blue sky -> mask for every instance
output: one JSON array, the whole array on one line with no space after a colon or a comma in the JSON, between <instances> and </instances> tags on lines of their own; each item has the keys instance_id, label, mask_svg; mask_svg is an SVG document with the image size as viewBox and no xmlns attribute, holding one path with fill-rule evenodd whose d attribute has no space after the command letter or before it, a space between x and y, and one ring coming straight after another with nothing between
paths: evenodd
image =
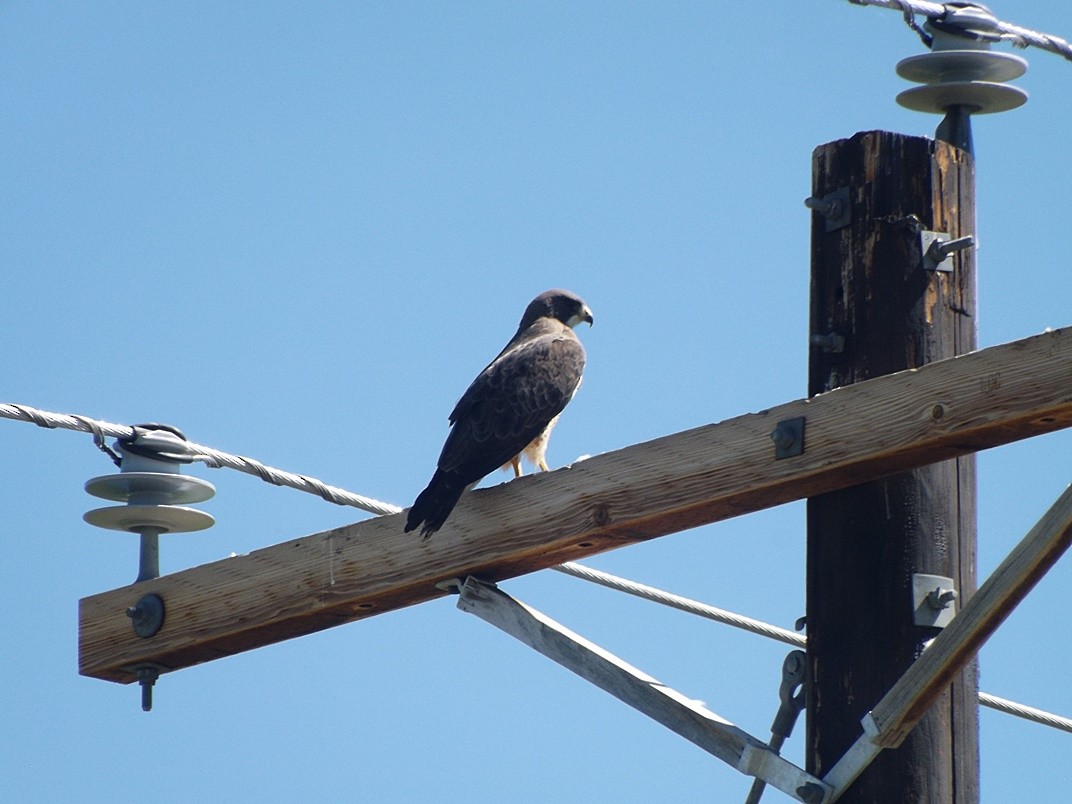
<instances>
[{"instance_id":1,"label":"blue sky","mask_svg":"<svg viewBox=\"0 0 1072 804\"><path fill-rule=\"evenodd\" d=\"M815 146L873 128L930 136L938 119L898 108L896 62L923 49L896 13L832 0L740 8L716 3L182 4L0 3L0 310L7 338L0 362L0 400L125 423L161 420L183 428L192 440L407 506L430 476L455 398L510 335L528 299L550 286L572 288L595 310L585 383L550 442L551 465L796 399L806 394L810 161ZM398 800L481 796L503 801L743 801L750 780L443 599L165 676L152 714L141 713L136 689L77 675L77 600L134 580L137 539L84 525L85 480L114 470L86 435L1 420L5 560L1 563L0 792L13 801ZM1072 215L1069 90L1072 62L1030 49L1026 107L977 121L980 346L993 345L1070 324L1065 225ZM544 571L502 587L758 736L767 737L786 647ZM800 502L594 557L591 565L790 628L804 608L804 506ZM359 520L366 515L235 473L194 466L190 472L217 485L212 530L162 538L164 573ZM1061 636L1072 571L1066 558L982 650L983 690L1072 716L1071 647ZM985 578L1066 486L1072 438L1060 432L979 456L979 567ZM1071 783L1069 735L982 710L982 801L1059 801ZM990 5L1004 20L1072 37L1072 6L1007 0ZM802 722L783 752L802 763Z\"/></svg>"}]
</instances>

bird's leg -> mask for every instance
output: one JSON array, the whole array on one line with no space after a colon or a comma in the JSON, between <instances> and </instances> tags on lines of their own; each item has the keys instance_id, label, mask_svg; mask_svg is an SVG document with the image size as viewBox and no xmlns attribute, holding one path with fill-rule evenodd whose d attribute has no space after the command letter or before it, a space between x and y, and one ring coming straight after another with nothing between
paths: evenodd
<instances>
[{"instance_id":1,"label":"bird's leg","mask_svg":"<svg viewBox=\"0 0 1072 804\"><path fill-rule=\"evenodd\" d=\"M523 470L521 464L521 458L520 454L514 457L510 462L515 474L515 478L523 476Z\"/></svg>"},{"instance_id":2,"label":"bird's leg","mask_svg":"<svg viewBox=\"0 0 1072 804\"><path fill-rule=\"evenodd\" d=\"M539 467L542 471L546 472L550 471L550 467L548 465L544 457L541 457L538 463Z\"/></svg>"}]
</instances>

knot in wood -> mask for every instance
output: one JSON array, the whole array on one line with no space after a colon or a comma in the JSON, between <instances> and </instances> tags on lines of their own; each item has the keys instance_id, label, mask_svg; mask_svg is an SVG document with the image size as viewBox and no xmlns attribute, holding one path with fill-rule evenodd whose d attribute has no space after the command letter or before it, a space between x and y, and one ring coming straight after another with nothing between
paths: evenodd
<instances>
[{"instance_id":1,"label":"knot in wood","mask_svg":"<svg viewBox=\"0 0 1072 804\"><path fill-rule=\"evenodd\" d=\"M591 516L592 525L596 527L603 527L609 524L611 519L609 508L606 504L600 503L593 506Z\"/></svg>"}]
</instances>

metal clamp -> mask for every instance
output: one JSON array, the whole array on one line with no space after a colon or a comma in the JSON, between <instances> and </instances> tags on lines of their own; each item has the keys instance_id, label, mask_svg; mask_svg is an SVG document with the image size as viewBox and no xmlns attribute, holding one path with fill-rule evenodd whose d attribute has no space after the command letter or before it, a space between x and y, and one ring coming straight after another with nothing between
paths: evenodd
<instances>
[{"instance_id":1,"label":"metal clamp","mask_svg":"<svg viewBox=\"0 0 1072 804\"><path fill-rule=\"evenodd\" d=\"M804 684L806 667L806 653L800 650L794 650L788 653L783 663L781 684L779 690L780 707L771 726L772 737L771 748L780 749L781 745L791 734L796 721L805 704ZM779 740L776 748L774 740Z\"/></svg>"},{"instance_id":2,"label":"metal clamp","mask_svg":"<svg viewBox=\"0 0 1072 804\"><path fill-rule=\"evenodd\" d=\"M777 754L786 740L790 736L800 713L805 708L805 698L804 683L806 668L806 653L800 650L793 650L787 654L782 666L782 679L779 689L780 705L771 727L772 736L768 744L771 750ZM745 804L758 804L766 785L762 780L757 778L753 784ZM798 790L803 800L807 801L802 792Z\"/></svg>"}]
</instances>

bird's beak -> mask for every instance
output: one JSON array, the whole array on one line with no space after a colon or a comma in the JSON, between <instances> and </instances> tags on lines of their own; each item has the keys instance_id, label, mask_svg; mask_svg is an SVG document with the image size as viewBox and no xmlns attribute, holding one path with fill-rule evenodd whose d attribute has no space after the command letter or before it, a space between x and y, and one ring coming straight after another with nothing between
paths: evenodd
<instances>
[{"instance_id":1,"label":"bird's beak","mask_svg":"<svg viewBox=\"0 0 1072 804\"><path fill-rule=\"evenodd\" d=\"M582 308L581 312L571 317L567 323L572 328L583 322L588 323L591 327L594 323L593 315L589 307L586 305Z\"/></svg>"}]
</instances>

